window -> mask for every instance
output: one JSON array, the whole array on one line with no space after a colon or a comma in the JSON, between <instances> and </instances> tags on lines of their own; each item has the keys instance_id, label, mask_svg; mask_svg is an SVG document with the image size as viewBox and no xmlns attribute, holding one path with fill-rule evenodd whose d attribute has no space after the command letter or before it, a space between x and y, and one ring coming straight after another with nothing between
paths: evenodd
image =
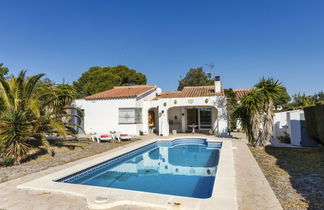
<instances>
[{"instance_id":1,"label":"window","mask_svg":"<svg viewBox=\"0 0 324 210\"><path fill-rule=\"evenodd\" d=\"M119 124L138 124L142 123L142 109L140 108L119 108Z\"/></svg>"},{"instance_id":2,"label":"window","mask_svg":"<svg viewBox=\"0 0 324 210\"><path fill-rule=\"evenodd\" d=\"M211 114L212 116L211 109L209 108L201 108L200 111L199 115L200 117L199 116L200 125L200 129L210 129L212 127L211 122Z\"/></svg>"}]
</instances>

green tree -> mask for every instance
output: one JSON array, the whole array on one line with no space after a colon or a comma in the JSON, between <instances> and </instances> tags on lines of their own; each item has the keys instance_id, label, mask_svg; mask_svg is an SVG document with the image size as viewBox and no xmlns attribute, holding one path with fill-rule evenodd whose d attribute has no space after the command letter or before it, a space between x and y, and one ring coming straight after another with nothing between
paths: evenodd
<instances>
[{"instance_id":1,"label":"green tree","mask_svg":"<svg viewBox=\"0 0 324 210\"><path fill-rule=\"evenodd\" d=\"M288 93L287 90L284 86L279 86L280 90L279 97L276 98L274 102L275 108L277 111L280 106L284 109L283 110L287 109L288 105L288 104L291 100L291 98Z\"/></svg>"},{"instance_id":2,"label":"green tree","mask_svg":"<svg viewBox=\"0 0 324 210\"><path fill-rule=\"evenodd\" d=\"M321 102L324 101L324 92L322 91L321 91L317 93L316 92L315 97L317 102Z\"/></svg>"},{"instance_id":3,"label":"green tree","mask_svg":"<svg viewBox=\"0 0 324 210\"><path fill-rule=\"evenodd\" d=\"M295 94L291 97L293 98L291 103L289 104L288 105L288 109L301 109L305 107L312 106L314 106L316 104L317 100L315 96L309 95L304 94L306 93L300 94L302 93L297 93L299 94Z\"/></svg>"},{"instance_id":4,"label":"green tree","mask_svg":"<svg viewBox=\"0 0 324 210\"><path fill-rule=\"evenodd\" d=\"M62 136L65 136L70 133L74 125L68 122L65 118L74 116L67 112L69 103L73 100L73 96L69 95L66 87L53 87L39 88L40 80L45 74L40 74L29 77L26 77L26 71L21 71L17 77L11 76L6 78L2 75L0 75L0 97L3 98L4 103L2 108L0 111L0 143L3 150L2 156L13 158L17 164L25 157L29 150L34 144L31 143L37 141L39 145L43 145L47 146L46 136L56 133Z\"/></svg>"},{"instance_id":5,"label":"green tree","mask_svg":"<svg viewBox=\"0 0 324 210\"><path fill-rule=\"evenodd\" d=\"M277 80L272 79L274 78L267 78L269 79L262 78L255 86L259 92L260 97L262 106L261 107L261 113L260 115L262 119L261 123L262 123L260 135L255 143L256 146L264 146L267 141L269 141L272 136L273 132L273 127L274 109L275 101L279 98L282 93L282 88L281 83Z\"/></svg>"},{"instance_id":6,"label":"green tree","mask_svg":"<svg viewBox=\"0 0 324 210\"><path fill-rule=\"evenodd\" d=\"M273 131L273 127L274 105L276 99L280 96L282 90L280 81L269 78L268 79L262 78L255 86L253 90L243 97L242 97L239 105L234 112L235 117L240 123L243 130L247 135L250 143L256 146L264 146L267 141L271 138Z\"/></svg>"},{"instance_id":7,"label":"green tree","mask_svg":"<svg viewBox=\"0 0 324 210\"><path fill-rule=\"evenodd\" d=\"M199 68L190 68L185 77L179 81L178 88L178 90L182 90L185 86L199 86L212 85L214 81L211 77L211 74L204 72L202 67L197 67Z\"/></svg>"},{"instance_id":8,"label":"green tree","mask_svg":"<svg viewBox=\"0 0 324 210\"><path fill-rule=\"evenodd\" d=\"M83 73L81 77L77 81L73 82L73 85L78 94L77 93L77 97L82 97L90 95L113 88L114 86L135 85L141 85L146 84L147 80L145 75L141 73L122 65L119 65L114 67L99 67L97 66L89 68L89 70Z\"/></svg>"},{"instance_id":9,"label":"green tree","mask_svg":"<svg viewBox=\"0 0 324 210\"><path fill-rule=\"evenodd\" d=\"M286 106L286 110L289 110L302 109L306 107L313 106L320 102L323 102L324 100L324 92L322 91L318 92L313 95L306 95L305 93L301 94L302 93L294 94L292 97L292 102L290 103Z\"/></svg>"},{"instance_id":10,"label":"green tree","mask_svg":"<svg viewBox=\"0 0 324 210\"><path fill-rule=\"evenodd\" d=\"M254 144L258 138L259 134L260 122L260 110L262 106L262 103L260 94L258 90L254 89L253 88L250 92L241 98L240 97L240 102L236 109L234 110L233 114L236 120L238 120L243 131L247 136L250 144Z\"/></svg>"},{"instance_id":11,"label":"green tree","mask_svg":"<svg viewBox=\"0 0 324 210\"><path fill-rule=\"evenodd\" d=\"M6 75L8 73L9 69L8 68L3 66L3 63L0 63L0 75Z\"/></svg>"}]
</instances>

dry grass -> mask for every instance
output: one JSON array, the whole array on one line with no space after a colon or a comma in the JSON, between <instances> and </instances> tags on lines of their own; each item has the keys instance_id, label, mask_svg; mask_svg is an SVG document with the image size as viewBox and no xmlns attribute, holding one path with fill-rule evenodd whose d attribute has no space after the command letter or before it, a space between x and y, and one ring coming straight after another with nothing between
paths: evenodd
<instances>
[{"instance_id":1,"label":"dry grass","mask_svg":"<svg viewBox=\"0 0 324 210\"><path fill-rule=\"evenodd\" d=\"M264 148L259 148L249 147L270 184L281 204L284 209L324 209L324 148L276 148L271 146Z\"/></svg>"},{"instance_id":2,"label":"dry grass","mask_svg":"<svg viewBox=\"0 0 324 210\"><path fill-rule=\"evenodd\" d=\"M135 139L131 141L124 141L120 142L116 141L108 142L104 142L99 144L86 139L81 140L56 140L50 142L51 146L49 147L48 152L43 148L38 148L33 149L27 159L21 165L17 165L9 167L0 167L0 182L2 182L21 177L22 176L37 172L52 167L60 165L83 158L87 157L110 150L123 145L139 140L140 139Z\"/></svg>"}]
</instances>

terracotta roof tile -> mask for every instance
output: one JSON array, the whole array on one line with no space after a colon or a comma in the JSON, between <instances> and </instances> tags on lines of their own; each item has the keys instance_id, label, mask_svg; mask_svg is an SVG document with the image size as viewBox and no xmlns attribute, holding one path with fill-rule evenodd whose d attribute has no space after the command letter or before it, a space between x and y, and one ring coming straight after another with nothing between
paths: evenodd
<instances>
[{"instance_id":1,"label":"terracotta roof tile","mask_svg":"<svg viewBox=\"0 0 324 210\"><path fill-rule=\"evenodd\" d=\"M185 88L181 91L174 91L162 92L160 96L159 96L154 99L171 98L175 98L194 97L215 96L225 96L223 89L222 90L221 92L215 93L214 90L214 86L194 86L190 87L183 87ZM248 93L251 89L233 89L237 96L239 98L243 96Z\"/></svg>"},{"instance_id":2,"label":"terracotta roof tile","mask_svg":"<svg viewBox=\"0 0 324 210\"><path fill-rule=\"evenodd\" d=\"M245 89L234 89L232 90L236 93L236 97L238 98L242 98L240 97L244 96L252 90L251 88L247 88Z\"/></svg>"},{"instance_id":3,"label":"terracotta roof tile","mask_svg":"<svg viewBox=\"0 0 324 210\"><path fill-rule=\"evenodd\" d=\"M86 100L99 99L121 98L131 98L139 96L151 90L156 88L156 85L138 85L134 86L119 86L115 87L112 89L101 92L85 97Z\"/></svg>"},{"instance_id":4,"label":"terracotta roof tile","mask_svg":"<svg viewBox=\"0 0 324 210\"><path fill-rule=\"evenodd\" d=\"M160 96L156 97L156 99L165 98L176 98L191 97L195 97L214 96L224 96L224 94L223 89L221 92L215 93L214 88L214 86L196 86L194 87L183 87L185 88L181 91L176 91L162 92Z\"/></svg>"}]
</instances>

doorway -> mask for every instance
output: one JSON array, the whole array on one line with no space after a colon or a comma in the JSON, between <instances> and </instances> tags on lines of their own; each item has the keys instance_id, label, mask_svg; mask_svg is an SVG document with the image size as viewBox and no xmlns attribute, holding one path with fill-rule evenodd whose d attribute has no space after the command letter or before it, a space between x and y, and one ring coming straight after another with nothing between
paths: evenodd
<instances>
[{"instance_id":1,"label":"doorway","mask_svg":"<svg viewBox=\"0 0 324 210\"><path fill-rule=\"evenodd\" d=\"M198 130L208 130L212 128L212 112L211 108L189 108L191 109L187 109L187 127L193 125L197 125Z\"/></svg>"},{"instance_id":2,"label":"doorway","mask_svg":"<svg viewBox=\"0 0 324 210\"><path fill-rule=\"evenodd\" d=\"M192 124L198 125L198 109L194 108L190 109L187 109L187 125L194 125Z\"/></svg>"}]
</instances>

